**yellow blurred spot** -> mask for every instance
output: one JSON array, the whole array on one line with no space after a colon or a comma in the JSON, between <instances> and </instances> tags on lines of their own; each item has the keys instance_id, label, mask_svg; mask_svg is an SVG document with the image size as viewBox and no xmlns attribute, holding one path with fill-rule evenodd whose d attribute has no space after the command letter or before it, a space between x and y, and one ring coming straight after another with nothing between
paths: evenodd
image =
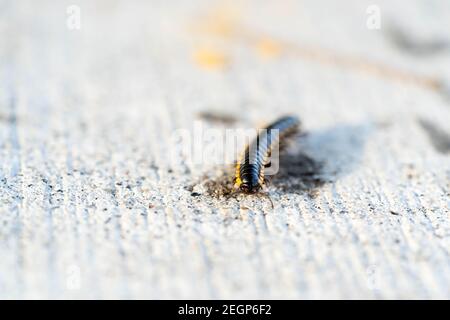
<instances>
[{"instance_id":1,"label":"yellow blurred spot","mask_svg":"<svg viewBox=\"0 0 450 320\"><path fill-rule=\"evenodd\" d=\"M225 38L229 38L235 35L238 27L238 22L240 19L240 11L236 7L226 6L221 6L212 10L202 17L200 17L195 24L196 25L195 29L204 33Z\"/></svg>"},{"instance_id":2,"label":"yellow blurred spot","mask_svg":"<svg viewBox=\"0 0 450 320\"><path fill-rule=\"evenodd\" d=\"M224 37L231 37L235 32L235 25L234 20L224 16L220 16L216 18L212 18L208 21L206 21L205 25L205 29L208 33L213 34Z\"/></svg>"},{"instance_id":3,"label":"yellow blurred spot","mask_svg":"<svg viewBox=\"0 0 450 320\"><path fill-rule=\"evenodd\" d=\"M215 70L223 69L227 64L229 60L223 52L210 48L202 48L197 50L194 54L194 59L197 64L201 67L206 69Z\"/></svg>"},{"instance_id":4,"label":"yellow blurred spot","mask_svg":"<svg viewBox=\"0 0 450 320\"><path fill-rule=\"evenodd\" d=\"M267 58L273 58L279 56L282 52L283 48L281 44L273 40L268 38L260 39L256 46L257 51L262 57Z\"/></svg>"}]
</instances>

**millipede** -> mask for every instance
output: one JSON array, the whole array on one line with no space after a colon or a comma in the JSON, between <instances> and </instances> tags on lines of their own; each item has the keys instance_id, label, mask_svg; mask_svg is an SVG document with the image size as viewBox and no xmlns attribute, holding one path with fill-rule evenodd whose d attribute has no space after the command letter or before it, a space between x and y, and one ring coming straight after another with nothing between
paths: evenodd
<instances>
[{"instance_id":1,"label":"millipede","mask_svg":"<svg viewBox=\"0 0 450 320\"><path fill-rule=\"evenodd\" d=\"M269 166L271 154L275 147L284 146L287 139L299 131L300 121L296 116L286 116L277 120L261 130L254 140L246 146L239 161L236 162L235 181L235 188L246 194L254 194L259 192L263 187L266 181L265 172L265 168Z\"/></svg>"}]
</instances>

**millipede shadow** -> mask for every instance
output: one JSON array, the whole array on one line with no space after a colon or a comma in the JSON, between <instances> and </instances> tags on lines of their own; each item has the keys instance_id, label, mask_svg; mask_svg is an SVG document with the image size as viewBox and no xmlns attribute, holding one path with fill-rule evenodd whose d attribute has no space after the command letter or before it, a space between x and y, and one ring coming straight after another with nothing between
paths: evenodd
<instances>
[{"instance_id":1,"label":"millipede shadow","mask_svg":"<svg viewBox=\"0 0 450 320\"><path fill-rule=\"evenodd\" d=\"M278 174L269 180L269 186L272 186L281 191L287 193L303 193L305 192L313 196L320 187L330 181L325 178L323 174L324 163L302 152L299 152L294 154L287 154L280 157L280 168Z\"/></svg>"},{"instance_id":2,"label":"millipede shadow","mask_svg":"<svg viewBox=\"0 0 450 320\"><path fill-rule=\"evenodd\" d=\"M366 141L371 131L372 126L368 124L354 125L340 124L333 127L310 132L297 138L291 152L280 156L280 168L278 174L272 178L270 185L286 193L307 193L312 196L315 196L317 192L324 184L331 183L346 175L351 173L360 163Z\"/></svg>"}]
</instances>

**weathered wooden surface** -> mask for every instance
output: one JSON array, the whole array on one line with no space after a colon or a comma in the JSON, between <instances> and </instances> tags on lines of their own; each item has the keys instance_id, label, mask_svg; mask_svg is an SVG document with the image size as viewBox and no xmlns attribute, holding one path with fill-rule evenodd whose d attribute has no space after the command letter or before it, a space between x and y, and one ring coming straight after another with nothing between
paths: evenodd
<instances>
[{"instance_id":1,"label":"weathered wooden surface","mask_svg":"<svg viewBox=\"0 0 450 320\"><path fill-rule=\"evenodd\" d=\"M404 43L387 31L387 21L394 21L418 39L449 41L450 5L448 1L377 1L382 13L381 31L366 28L368 1L308 1L238 2L225 6L208 1L2 1L0 8L0 298L450 298L450 149L449 145L450 101L435 87L434 78L445 79L450 73L449 47L413 55L404 50ZM228 199L209 197L203 179L214 179L214 166L169 162L171 134L178 128L192 128L200 112L222 112L237 118L238 122L225 126L252 127L286 113L301 116L307 135L296 140L285 160L284 171L268 188L276 206L272 211L267 200L247 196ZM81 8L81 30L66 28L66 8L73 3ZM296 165L308 166L304 153L318 165L305 174ZM406 73L382 72L370 60ZM203 125L224 128L208 116Z\"/></svg>"}]
</instances>

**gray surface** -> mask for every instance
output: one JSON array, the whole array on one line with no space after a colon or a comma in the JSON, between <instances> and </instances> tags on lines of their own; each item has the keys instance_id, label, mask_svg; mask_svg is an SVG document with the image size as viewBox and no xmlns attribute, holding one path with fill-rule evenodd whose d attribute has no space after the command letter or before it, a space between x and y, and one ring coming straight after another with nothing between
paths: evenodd
<instances>
[{"instance_id":1,"label":"gray surface","mask_svg":"<svg viewBox=\"0 0 450 320\"><path fill-rule=\"evenodd\" d=\"M379 1L383 19L382 30L367 30L366 23L368 1L350 1L344 6L332 1L239 2L226 9L209 1L152 2L102 1L0 1L0 298L450 298L449 146L450 103L428 80L412 75L423 74L438 79L449 77L449 50L416 56L407 53L387 35L385 25L390 19L419 37L448 40L450 7L447 1ZM169 158L176 147L169 139L177 128L192 128L201 111L223 112L238 119L228 126L251 128L283 114L295 114L301 117L307 135L295 140L284 162L283 171L268 187L276 209L265 199L241 196L229 198L209 196L207 187L217 179L217 167L208 163L193 166L182 158ZM82 11L82 29L69 31L66 26L66 5L78 4ZM284 49L255 50L255 41L266 33L291 44ZM372 72L374 64L339 58L335 56L359 57L404 71L410 76ZM219 32L215 32L205 17L212 10L219 10ZM214 58L198 58L198 51L213 47ZM224 128L220 123L203 121L204 126ZM322 54L308 54L308 45L321 50ZM228 33L230 25L236 27L237 33ZM301 172L310 164L312 172ZM194 198L190 190L202 194Z\"/></svg>"}]
</instances>

